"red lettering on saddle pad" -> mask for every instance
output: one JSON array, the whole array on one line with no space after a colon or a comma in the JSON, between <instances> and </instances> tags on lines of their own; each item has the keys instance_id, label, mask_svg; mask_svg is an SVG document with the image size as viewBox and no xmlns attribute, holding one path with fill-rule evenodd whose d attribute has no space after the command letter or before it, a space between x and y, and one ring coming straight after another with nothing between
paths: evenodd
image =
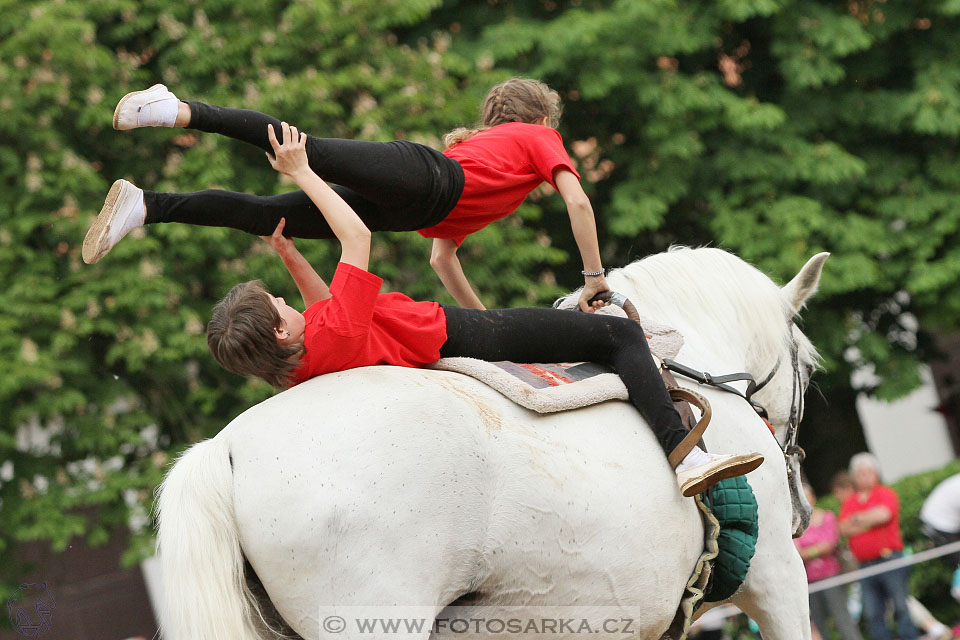
<instances>
[{"instance_id":1,"label":"red lettering on saddle pad","mask_svg":"<svg viewBox=\"0 0 960 640\"><path fill-rule=\"evenodd\" d=\"M574 381L553 371L534 364L524 363L515 363L519 366L524 368L543 380L551 386L558 386L562 384L570 384Z\"/></svg>"}]
</instances>

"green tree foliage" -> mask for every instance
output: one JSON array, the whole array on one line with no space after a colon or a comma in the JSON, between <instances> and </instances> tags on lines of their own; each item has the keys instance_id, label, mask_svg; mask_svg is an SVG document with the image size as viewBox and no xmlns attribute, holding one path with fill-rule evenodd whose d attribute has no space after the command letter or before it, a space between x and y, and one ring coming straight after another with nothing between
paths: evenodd
<instances>
[{"instance_id":1,"label":"green tree foliage","mask_svg":"<svg viewBox=\"0 0 960 640\"><path fill-rule=\"evenodd\" d=\"M815 251L833 252L808 324L838 385L845 383L852 366L875 364L881 382L872 390L882 397L897 397L917 384L916 365L928 352L917 349L908 313L927 331L955 328L960 314L958 218L957 137L960 125L960 70L950 62L956 51L957 8L949 2L799 2L777 0L522 3L500 2L481 14L464 49L547 80L565 92L567 108L563 130L568 140L597 139L587 159L596 182L593 192L612 263L663 249L670 242L715 244L734 251L784 281ZM848 362L841 355L852 345L860 352ZM448 16L458 15L464 4L447 5Z\"/></svg>"},{"instance_id":2,"label":"green tree foliage","mask_svg":"<svg viewBox=\"0 0 960 640\"><path fill-rule=\"evenodd\" d=\"M672 244L714 244L732 250L784 281L818 250L834 252L805 325L825 357L824 390L837 389L849 405L849 371L865 363L876 366L879 397L894 397L917 384L916 364L927 356L925 332L955 328L960 309L957 177L960 86L956 34L960 4L953 0L864 0L853 2L783 0L563 0L469 1L197 0L188 3L118 0L0 0L0 181L0 271L6 282L0 303L0 577L16 579L11 544L43 538L62 548L74 534L102 540L111 526L133 520L138 534L128 560L149 552L151 493L171 457L187 444L211 435L271 390L220 371L206 352L203 329L213 303L236 282L257 277L284 297L296 294L280 263L259 240L230 230L160 224L134 234L95 267L80 262L80 243L112 180L123 176L150 190L186 191L214 187L264 194L288 191L258 150L215 136L161 128L118 133L110 127L111 110L123 93L163 81L181 97L268 111L314 134L380 140L405 138L438 146L443 131L475 120L482 97L493 83L517 73L541 77L562 92L567 106L561 129L597 210L605 262L614 267ZM488 305L542 304L579 283L579 261L560 198L539 193L512 216L471 237L460 252L467 272ZM373 267L393 290L449 301L426 263L430 244L415 234L383 234L375 240ZM322 273L331 274L339 250L332 242L300 241L299 246ZM98 504L99 518L87 521L73 508Z\"/></svg>"},{"instance_id":3,"label":"green tree foliage","mask_svg":"<svg viewBox=\"0 0 960 640\"><path fill-rule=\"evenodd\" d=\"M956 2L746 0L677 2L673 0L574 2L491 2L482 12L469 2L445 3L443 16L464 34L454 47L476 58L543 78L562 91L568 103L562 131L568 141L590 141L590 145L576 145L599 217L607 264L621 264L672 244L713 244L733 251L784 282L815 252L832 251L818 294L804 315L806 329L823 354L826 371L818 379L829 401L834 398L845 405L818 409L819 424L805 424L802 443L813 453L828 447L844 461L863 444L850 390L850 372L862 367L873 367L877 381L861 388L883 399L897 398L919 385L918 364L937 355L929 339L935 332L956 330L960 313L960 257L957 135L960 122L960 69L956 66L958 7ZM550 237L563 238L559 216L546 216ZM832 468L816 474L822 485Z\"/></svg>"},{"instance_id":4,"label":"green tree foliage","mask_svg":"<svg viewBox=\"0 0 960 640\"><path fill-rule=\"evenodd\" d=\"M474 118L478 103L459 92L459 78L447 70L465 63L448 52L450 38L441 33L401 41L394 31L423 20L436 3L426 0L348 4L337 2L232 2L160 3L105 0L96 2L0 2L0 79L7 88L0 99L0 173L5 197L0 202L0 272L7 284L0 293L0 461L10 461L0 471L0 575L14 582L20 569L9 551L17 541L47 539L62 550L74 534L102 542L112 527L132 519L138 532L128 560L150 553L150 496L168 462L185 444L213 435L241 411L272 393L263 383L246 381L220 370L208 355L203 331L212 305L235 283L257 277L288 298L297 292L278 259L257 239L235 231L161 224L126 240L96 266L81 263L80 244L112 181L123 176L146 188L180 192L215 187L265 194L287 191L260 151L232 141L181 130L113 131L112 108L124 93L164 81L183 98L264 110L321 135L385 140L407 138L438 146L442 132ZM564 257L522 220L536 220L540 209L529 204L521 216L481 238L465 251L479 289L502 304L530 304L560 291L544 270ZM415 234L386 234L375 241L373 267L387 279L387 287L422 297L440 297L442 287L428 266L429 242ZM331 274L339 253L334 243L301 241L301 248L323 273ZM73 507L99 505L95 520L81 518Z\"/></svg>"}]
</instances>

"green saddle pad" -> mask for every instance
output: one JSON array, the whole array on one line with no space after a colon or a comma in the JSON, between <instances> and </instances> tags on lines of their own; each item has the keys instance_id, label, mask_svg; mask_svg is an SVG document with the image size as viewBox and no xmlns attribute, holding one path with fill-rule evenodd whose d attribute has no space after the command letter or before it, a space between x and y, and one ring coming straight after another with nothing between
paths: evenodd
<instances>
[{"instance_id":1,"label":"green saddle pad","mask_svg":"<svg viewBox=\"0 0 960 640\"><path fill-rule=\"evenodd\" d=\"M714 562L713 574L709 590L704 597L707 602L715 602L725 600L734 595L743 583L755 552L758 533L758 505L752 489L744 476L722 480L708 493L706 503L719 521L721 529L718 538L719 553Z\"/></svg>"}]
</instances>

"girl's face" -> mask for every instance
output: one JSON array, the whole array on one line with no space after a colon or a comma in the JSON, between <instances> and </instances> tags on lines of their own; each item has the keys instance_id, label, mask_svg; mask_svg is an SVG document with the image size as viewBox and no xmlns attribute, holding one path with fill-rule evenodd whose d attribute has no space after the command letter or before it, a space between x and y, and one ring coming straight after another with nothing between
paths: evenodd
<instances>
[{"instance_id":1,"label":"girl's face","mask_svg":"<svg viewBox=\"0 0 960 640\"><path fill-rule=\"evenodd\" d=\"M278 341L284 344L292 344L301 343L303 338L305 323L303 316L300 312L286 304L282 297L278 297L268 294L272 303L274 304L281 318L281 326L277 332L277 337Z\"/></svg>"}]
</instances>

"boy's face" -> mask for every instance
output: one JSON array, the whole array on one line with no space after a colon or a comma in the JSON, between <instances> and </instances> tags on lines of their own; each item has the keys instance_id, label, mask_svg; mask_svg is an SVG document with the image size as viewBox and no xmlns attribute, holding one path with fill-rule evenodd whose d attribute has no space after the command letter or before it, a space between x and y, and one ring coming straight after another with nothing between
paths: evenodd
<instances>
[{"instance_id":1,"label":"boy's face","mask_svg":"<svg viewBox=\"0 0 960 640\"><path fill-rule=\"evenodd\" d=\"M272 302L276 308L281 318L282 325L279 329L277 336L278 341L285 344L293 344L302 342L304 332L305 322L303 316L300 312L286 304L282 297L278 297L268 294Z\"/></svg>"}]
</instances>

